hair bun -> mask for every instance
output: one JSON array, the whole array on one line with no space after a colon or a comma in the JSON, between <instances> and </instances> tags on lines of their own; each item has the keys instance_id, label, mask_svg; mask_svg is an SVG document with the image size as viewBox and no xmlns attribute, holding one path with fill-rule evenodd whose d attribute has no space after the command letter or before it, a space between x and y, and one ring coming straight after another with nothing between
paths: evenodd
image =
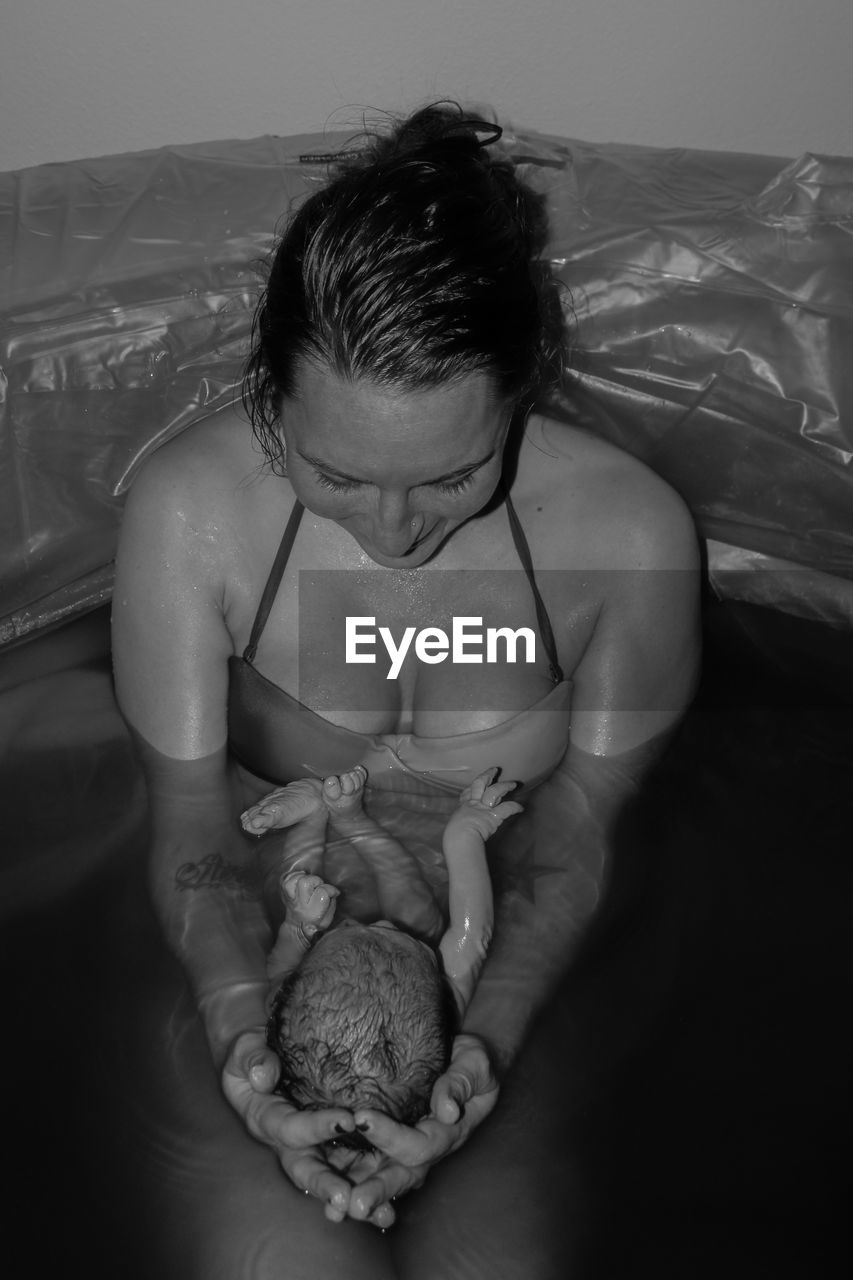
<instances>
[{"instance_id":1,"label":"hair bun","mask_svg":"<svg viewBox=\"0 0 853 1280\"><path fill-rule=\"evenodd\" d=\"M450 101L432 104L417 111L400 123L386 138L387 144L396 155L405 154L446 142L453 144L463 143L474 149L484 148L496 142L502 137L503 129L495 123L466 113L458 103Z\"/></svg>"}]
</instances>

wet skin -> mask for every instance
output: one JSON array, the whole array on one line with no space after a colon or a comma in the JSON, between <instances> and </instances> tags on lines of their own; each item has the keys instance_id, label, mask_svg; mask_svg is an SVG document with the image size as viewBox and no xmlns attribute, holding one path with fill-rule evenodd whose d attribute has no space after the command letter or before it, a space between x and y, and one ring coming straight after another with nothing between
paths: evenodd
<instances>
[{"instance_id":1,"label":"wet skin","mask_svg":"<svg viewBox=\"0 0 853 1280\"><path fill-rule=\"evenodd\" d=\"M242 867L250 857L234 838L226 753L227 659L244 645L293 494L317 517L299 531L300 564L320 569L417 568L430 562L477 570L508 562L512 550L504 519L483 513L497 486L509 415L480 376L429 392L398 395L305 367L296 395L282 406L282 430L288 450L288 480L270 473L260 462L244 422L224 414L159 449L136 479L125 511L114 598L114 654L119 705L148 750L150 791L159 812L152 870L157 905L168 937L199 990L221 993L202 1008L209 1039L219 1062L230 1045L223 1080L226 1094L253 1134L275 1147L291 1180L327 1201L344 1201L349 1216L372 1221L391 1197L421 1183L431 1165L457 1147L491 1110L498 1094L488 1057L476 1035L460 1038L455 1064L433 1101L438 1121L425 1132L402 1131L374 1120L372 1135L391 1158L389 1173L356 1189L335 1179L316 1144L331 1135L333 1117L291 1118L272 1094L274 1065L261 1056L265 954L256 907L208 897L192 921L174 887L179 865L211 853ZM569 890L566 830L587 815L590 832L605 829L593 812L599 802L609 811L629 787L597 762L651 744L678 719L691 695L696 666L695 595L677 574L636 574L635 569L696 570L693 528L679 500L641 465L582 433L536 420L523 439L512 493L538 567L591 571L607 588L588 598L570 594L553 601L561 664L575 686L572 740L559 785L542 784L540 809L562 813L545 861L566 864L560 890L530 922L508 920L502 944L513 979L508 987L491 958L468 1019L471 1032L502 1030L500 1052L509 1060L521 1045L529 1009L539 1006L583 924ZM295 590L283 591L265 638L264 673L288 688L296 649ZM423 713L420 707L381 707L375 724L364 724L341 703L337 723L382 733L390 716ZM428 737L483 727L460 702L455 722L426 727ZM522 929L532 938L521 950L537 957L522 973L512 956ZM205 803L174 804L188 767L188 785ZM184 815L203 811L212 816L188 830ZM590 845L590 876L599 874L601 858ZM259 989L250 991L244 976L257 972ZM536 684L526 706L542 694Z\"/></svg>"},{"instance_id":2,"label":"wet skin","mask_svg":"<svg viewBox=\"0 0 853 1280\"><path fill-rule=\"evenodd\" d=\"M298 396L282 403L282 428L287 451L287 472L294 491L308 510L345 528L374 563L393 568L416 568L429 560L456 529L478 512L491 497L499 480L512 408L497 401L486 376L476 376L425 391L395 395L369 384L343 381L308 363L303 369Z\"/></svg>"}]
</instances>

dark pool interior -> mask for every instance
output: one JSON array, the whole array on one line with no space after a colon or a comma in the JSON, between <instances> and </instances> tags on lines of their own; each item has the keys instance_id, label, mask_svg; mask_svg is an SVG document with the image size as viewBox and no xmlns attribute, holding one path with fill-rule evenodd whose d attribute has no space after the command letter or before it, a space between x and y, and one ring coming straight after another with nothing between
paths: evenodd
<instances>
[{"instance_id":1,"label":"dark pool interior","mask_svg":"<svg viewBox=\"0 0 853 1280\"><path fill-rule=\"evenodd\" d=\"M847 1243L846 1169L850 1147L850 919L853 900L853 647L848 634L756 607L707 600L703 683L683 727L619 828L611 892L578 963L504 1094L528 1136L518 1143L499 1121L473 1141L491 1153L494 1177L470 1226L464 1264L449 1233L447 1278L494 1274L475 1260L498 1222L515 1221L505 1253L513 1274L524 1280L526 1250L547 1251L556 1277L714 1277L836 1274L833 1252ZM145 810L141 783L110 690L107 611L103 609L0 657L2 934L5 1011L3 1150L7 1169L2 1274L13 1279L67 1274L127 1278L298 1275L289 1266L204 1260L204 1233L225 1204L244 1217L252 1211L251 1172L269 1154L245 1138L221 1101L178 969L161 944L144 885ZM402 1205L401 1216L440 1223L441 1173ZM228 1161L210 1143L213 1123L229 1133Z\"/></svg>"}]
</instances>

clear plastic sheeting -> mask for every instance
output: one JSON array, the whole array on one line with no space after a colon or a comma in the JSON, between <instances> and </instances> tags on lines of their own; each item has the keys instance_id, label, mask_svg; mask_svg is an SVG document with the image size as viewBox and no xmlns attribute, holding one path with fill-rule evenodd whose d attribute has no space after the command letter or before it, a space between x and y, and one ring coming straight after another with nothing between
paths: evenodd
<instances>
[{"instance_id":1,"label":"clear plastic sheeting","mask_svg":"<svg viewBox=\"0 0 853 1280\"><path fill-rule=\"evenodd\" d=\"M744 572L717 574L716 584L754 581L763 564L769 575L758 594L787 609L791 587L772 595L777 560L801 569L797 611L826 618L825 601L853 581L853 238L853 160L807 156L791 163L766 157L591 144L530 133L506 134L502 145L548 202L553 225L549 253L568 289L575 381L557 411L622 445L667 478L689 503L703 536L726 546L725 569L742 551ZM0 643L9 643L107 600L122 499L142 459L167 438L235 400L258 287L258 267L291 205L326 176L323 154L341 149L343 134L211 143L36 168L0 176ZM846 605L833 616L850 621Z\"/></svg>"},{"instance_id":2,"label":"clear plastic sheeting","mask_svg":"<svg viewBox=\"0 0 853 1280\"><path fill-rule=\"evenodd\" d=\"M773 558L853 580L853 204L853 159L806 156L790 163L762 157L586 144L539 139L540 154L527 157L524 138L512 146L530 180L549 197L554 235L550 251L569 290L575 315L573 364L578 376L567 405L587 425L643 459L683 494L705 537L769 557L761 572L774 574Z\"/></svg>"},{"instance_id":3,"label":"clear plastic sheeting","mask_svg":"<svg viewBox=\"0 0 853 1280\"><path fill-rule=\"evenodd\" d=\"M276 222L321 168L300 165L298 154L323 139L262 140L205 144L36 168L0 177L0 344L2 435L0 445L0 642L8 642L107 599L123 495L143 457L186 426L231 402L238 381L257 290L257 262L271 247Z\"/></svg>"}]
</instances>

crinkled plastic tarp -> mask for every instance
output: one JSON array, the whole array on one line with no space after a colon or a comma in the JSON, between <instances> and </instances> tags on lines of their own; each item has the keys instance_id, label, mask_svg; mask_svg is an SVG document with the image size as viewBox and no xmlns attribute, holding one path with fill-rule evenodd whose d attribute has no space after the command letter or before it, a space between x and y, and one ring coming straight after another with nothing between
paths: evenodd
<instances>
[{"instance_id":1,"label":"crinkled plastic tarp","mask_svg":"<svg viewBox=\"0 0 853 1280\"><path fill-rule=\"evenodd\" d=\"M684 495L708 544L712 577L719 590L846 625L853 619L853 160L806 155L793 163L768 157L601 145L522 132L505 134L504 147L548 202L553 227L549 253L571 294L575 380L561 410L645 460ZM234 400L258 288L257 264L267 253L283 216L327 171L317 154L340 149L343 137L310 135L201 144L31 169L0 177L0 531L0 643L14 640L107 600L122 499L142 459L169 437Z\"/></svg>"}]
</instances>

